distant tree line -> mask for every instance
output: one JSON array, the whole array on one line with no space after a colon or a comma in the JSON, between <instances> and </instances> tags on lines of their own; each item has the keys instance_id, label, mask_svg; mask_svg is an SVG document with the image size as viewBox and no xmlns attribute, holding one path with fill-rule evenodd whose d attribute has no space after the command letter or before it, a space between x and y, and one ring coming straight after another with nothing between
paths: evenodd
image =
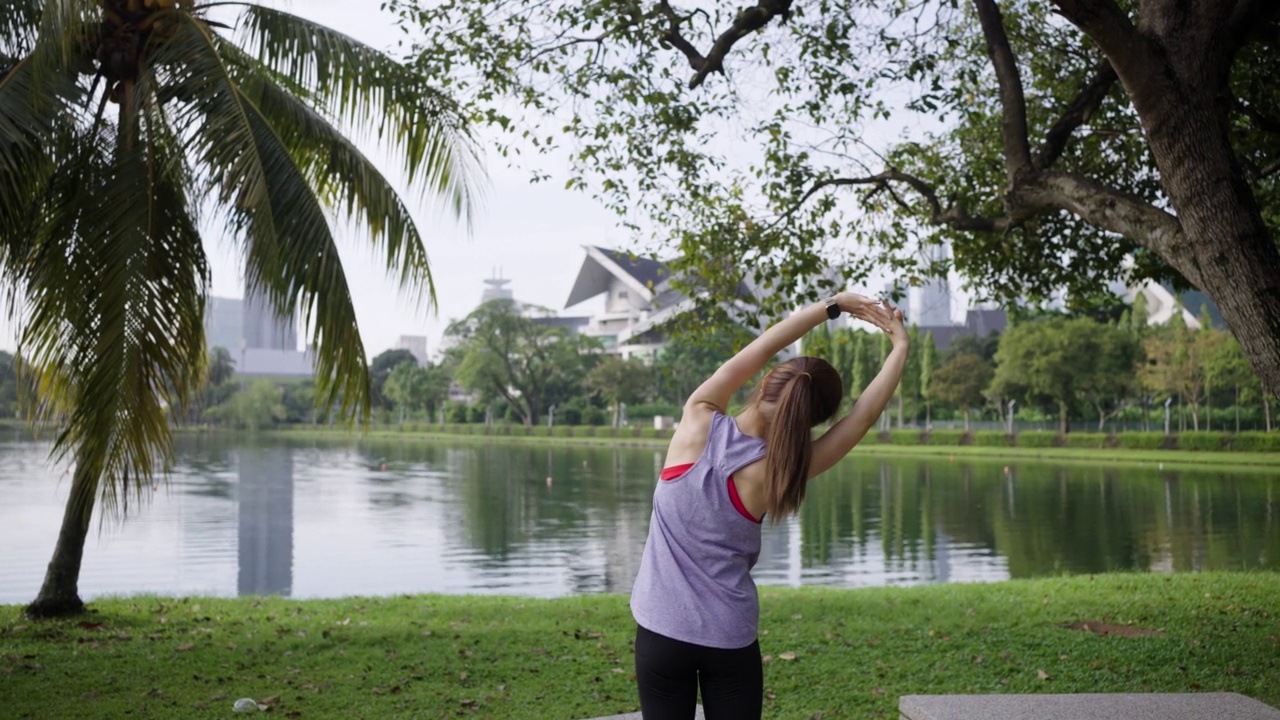
<instances>
[{"instance_id":1,"label":"distant tree line","mask_svg":"<svg viewBox=\"0 0 1280 720\"><path fill-rule=\"evenodd\" d=\"M1271 428L1273 407L1235 338L1203 315L1199 329L1188 328L1179 312L1168 326L1149 326L1142 302L1103 317L1044 313L1018 318L1002 335L956 337L946 351L937 350L932 336L911 327L913 351L898 391L883 420L885 429L963 422L967 432L973 420L1007 422L1011 402L1018 421L1053 423L1065 434L1073 423L1160 429L1165 401L1170 403L1175 431ZM376 422L402 424L408 422L617 425L626 420L647 422L655 415L678 415L683 399L747 338L727 330L672 338L650 363L609 353L600 340L554 323L550 310L503 300L487 303L447 328L447 346L438 361L423 366L406 350L389 350L373 358L370 366ZM187 420L252 429L280 424L324 422L310 382L236 379L230 353L215 347L206 384ZM840 372L852 400L877 372L889 347L880 333L822 325L804 338L802 352L827 358Z\"/></svg>"}]
</instances>

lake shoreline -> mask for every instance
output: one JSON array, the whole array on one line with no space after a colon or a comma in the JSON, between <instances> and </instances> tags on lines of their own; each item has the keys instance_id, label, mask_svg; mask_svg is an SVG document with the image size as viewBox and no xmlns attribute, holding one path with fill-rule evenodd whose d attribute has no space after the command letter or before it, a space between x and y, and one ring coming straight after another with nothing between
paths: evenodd
<instances>
[{"instance_id":1,"label":"lake shoreline","mask_svg":"<svg viewBox=\"0 0 1280 720\"><path fill-rule=\"evenodd\" d=\"M287 717L416 717L475 713L492 718L585 718L637 710L632 662L634 630L625 595L581 595L548 600L484 595L418 595L330 600L129 597L91 601L91 615L39 624L22 619L19 606L0 606L0 667L6 688L6 715L15 718L140 716L172 719L229 713L237 698L252 697ZM1280 620L1274 610L1280 574L1271 572L1111 574L983 583L840 589L761 587L761 647L765 662L766 717L897 718L898 696L942 693L1239 692L1274 706L1280 703Z\"/></svg>"},{"instance_id":2,"label":"lake shoreline","mask_svg":"<svg viewBox=\"0 0 1280 720\"><path fill-rule=\"evenodd\" d=\"M951 459L1059 461L1089 464L1125 464L1172 469L1190 469L1209 465L1226 470L1280 472L1280 453L1108 448L1090 448L911 445L897 445L878 441L873 438L861 442L852 452L871 456L947 458ZM264 435L283 438L363 440L397 440L407 442L452 442L464 445L596 446L665 449L670 441L664 438L624 438L581 436L538 436L469 434L379 428L371 430L308 427L299 429L264 431ZM184 432L224 433L232 430L188 428Z\"/></svg>"}]
</instances>

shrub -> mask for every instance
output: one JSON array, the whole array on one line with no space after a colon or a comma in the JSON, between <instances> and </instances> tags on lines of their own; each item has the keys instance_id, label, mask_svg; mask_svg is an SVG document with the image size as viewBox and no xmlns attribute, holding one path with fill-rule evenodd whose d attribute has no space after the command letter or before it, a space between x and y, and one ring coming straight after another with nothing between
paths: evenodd
<instances>
[{"instance_id":1,"label":"shrub","mask_svg":"<svg viewBox=\"0 0 1280 720\"><path fill-rule=\"evenodd\" d=\"M914 446L922 444L922 433L918 430L913 430L902 429L898 430L890 430L888 433L888 444L899 445Z\"/></svg>"},{"instance_id":2,"label":"shrub","mask_svg":"<svg viewBox=\"0 0 1280 720\"><path fill-rule=\"evenodd\" d=\"M1132 449L1160 449L1166 447L1166 436L1161 432L1142 432L1135 431L1119 433L1115 436L1116 445L1121 448Z\"/></svg>"},{"instance_id":3,"label":"shrub","mask_svg":"<svg viewBox=\"0 0 1280 720\"><path fill-rule=\"evenodd\" d=\"M1018 432L1015 437L1015 443L1018 447L1041 448L1058 446L1058 436L1056 432L1039 430L1031 430Z\"/></svg>"},{"instance_id":4,"label":"shrub","mask_svg":"<svg viewBox=\"0 0 1280 720\"><path fill-rule=\"evenodd\" d=\"M933 430L928 433L926 439L927 444L933 446L954 446L963 445L965 440L966 434L963 430Z\"/></svg>"},{"instance_id":5,"label":"shrub","mask_svg":"<svg viewBox=\"0 0 1280 720\"><path fill-rule=\"evenodd\" d=\"M972 433L971 444L976 446L993 447L1010 447L1013 443L1011 437L1002 431L979 431Z\"/></svg>"},{"instance_id":6,"label":"shrub","mask_svg":"<svg viewBox=\"0 0 1280 720\"><path fill-rule=\"evenodd\" d=\"M1263 452L1280 452L1280 432L1242 432L1235 436L1231 448L1238 451Z\"/></svg>"},{"instance_id":7,"label":"shrub","mask_svg":"<svg viewBox=\"0 0 1280 720\"><path fill-rule=\"evenodd\" d=\"M1069 433L1064 436L1064 444L1067 447L1078 448L1107 448L1113 446L1109 434L1097 432L1077 432L1075 433Z\"/></svg>"},{"instance_id":8,"label":"shrub","mask_svg":"<svg viewBox=\"0 0 1280 720\"><path fill-rule=\"evenodd\" d=\"M652 439L662 439L669 438L671 434L670 430L666 430L650 427L641 429L641 437Z\"/></svg>"},{"instance_id":9,"label":"shrub","mask_svg":"<svg viewBox=\"0 0 1280 720\"><path fill-rule=\"evenodd\" d=\"M544 425L539 425L537 426L533 426L528 428L529 435L535 437L550 437L552 429Z\"/></svg>"},{"instance_id":10,"label":"shrub","mask_svg":"<svg viewBox=\"0 0 1280 720\"><path fill-rule=\"evenodd\" d=\"M595 407L588 407L583 409L581 419L583 424L596 426L600 426L604 425L610 421L610 417L603 409Z\"/></svg>"},{"instance_id":11,"label":"shrub","mask_svg":"<svg viewBox=\"0 0 1280 720\"><path fill-rule=\"evenodd\" d=\"M444 421L448 423L458 423L467 421L467 406L455 400L450 400L444 404Z\"/></svg>"},{"instance_id":12,"label":"shrub","mask_svg":"<svg viewBox=\"0 0 1280 720\"><path fill-rule=\"evenodd\" d=\"M1177 439L1178 448L1182 450L1201 451L1211 451L1223 449L1224 433L1204 431L1189 431L1178 434Z\"/></svg>"}]
</instances>

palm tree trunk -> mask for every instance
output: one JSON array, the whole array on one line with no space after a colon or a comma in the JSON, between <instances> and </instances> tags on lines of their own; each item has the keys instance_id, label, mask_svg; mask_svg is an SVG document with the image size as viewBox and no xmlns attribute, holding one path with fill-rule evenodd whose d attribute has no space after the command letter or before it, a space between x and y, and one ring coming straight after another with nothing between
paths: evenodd
<instances>
[{"instance_id":1,"label":"palm tree trunk","mask_svg":"<svg viewBox=\"0 0 1280 720\"><path fill-rule=\"evenodd\" d=\"M85 612L85 606L78 594L78 579L89 525L96 499L97 484L89 472L77 466L68 498L58 539L41 588L36 598L24 611L32 618L46 618L76 615Z\"/></svg>"}]
</instances>

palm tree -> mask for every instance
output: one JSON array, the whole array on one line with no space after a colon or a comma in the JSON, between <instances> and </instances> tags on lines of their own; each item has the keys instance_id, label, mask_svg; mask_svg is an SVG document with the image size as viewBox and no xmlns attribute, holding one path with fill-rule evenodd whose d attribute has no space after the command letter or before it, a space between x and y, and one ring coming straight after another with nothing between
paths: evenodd
<instances>
[{"instance_id":1,"label":"palm tree","mask_svg":"<svg viewBox=\"0 0 1280 720\"><path fill-rule=\"evenodd\" d=\"M388 270L419 299L434 303L434 287L421 235L400 195L339 128L383 139L399 152L410 184L465 216L473 205L474 149L455 105L404 66L332 29L255 3L181 0L0 0L0 272L19 332L19 355L34 374L33 419L56 424L54 456L74 460L75 471L61 531L42 589L27 610L34 617L82 612L77 585L83 547L95 501L122 513L149 488L151 475L167 471L173 453L165 408L185 406L207 369L203 320L209 273L200 230L202 219L223 225L243 258L246 289L265 295L283 319L300 316L314 336L318 405L339 408L348 416L368 411L370 388L365 352L329 220L352 221L366 229ZM222 24L208 14L213 9L238 13L235 26Z\"/></svg>"}]
</instances>

